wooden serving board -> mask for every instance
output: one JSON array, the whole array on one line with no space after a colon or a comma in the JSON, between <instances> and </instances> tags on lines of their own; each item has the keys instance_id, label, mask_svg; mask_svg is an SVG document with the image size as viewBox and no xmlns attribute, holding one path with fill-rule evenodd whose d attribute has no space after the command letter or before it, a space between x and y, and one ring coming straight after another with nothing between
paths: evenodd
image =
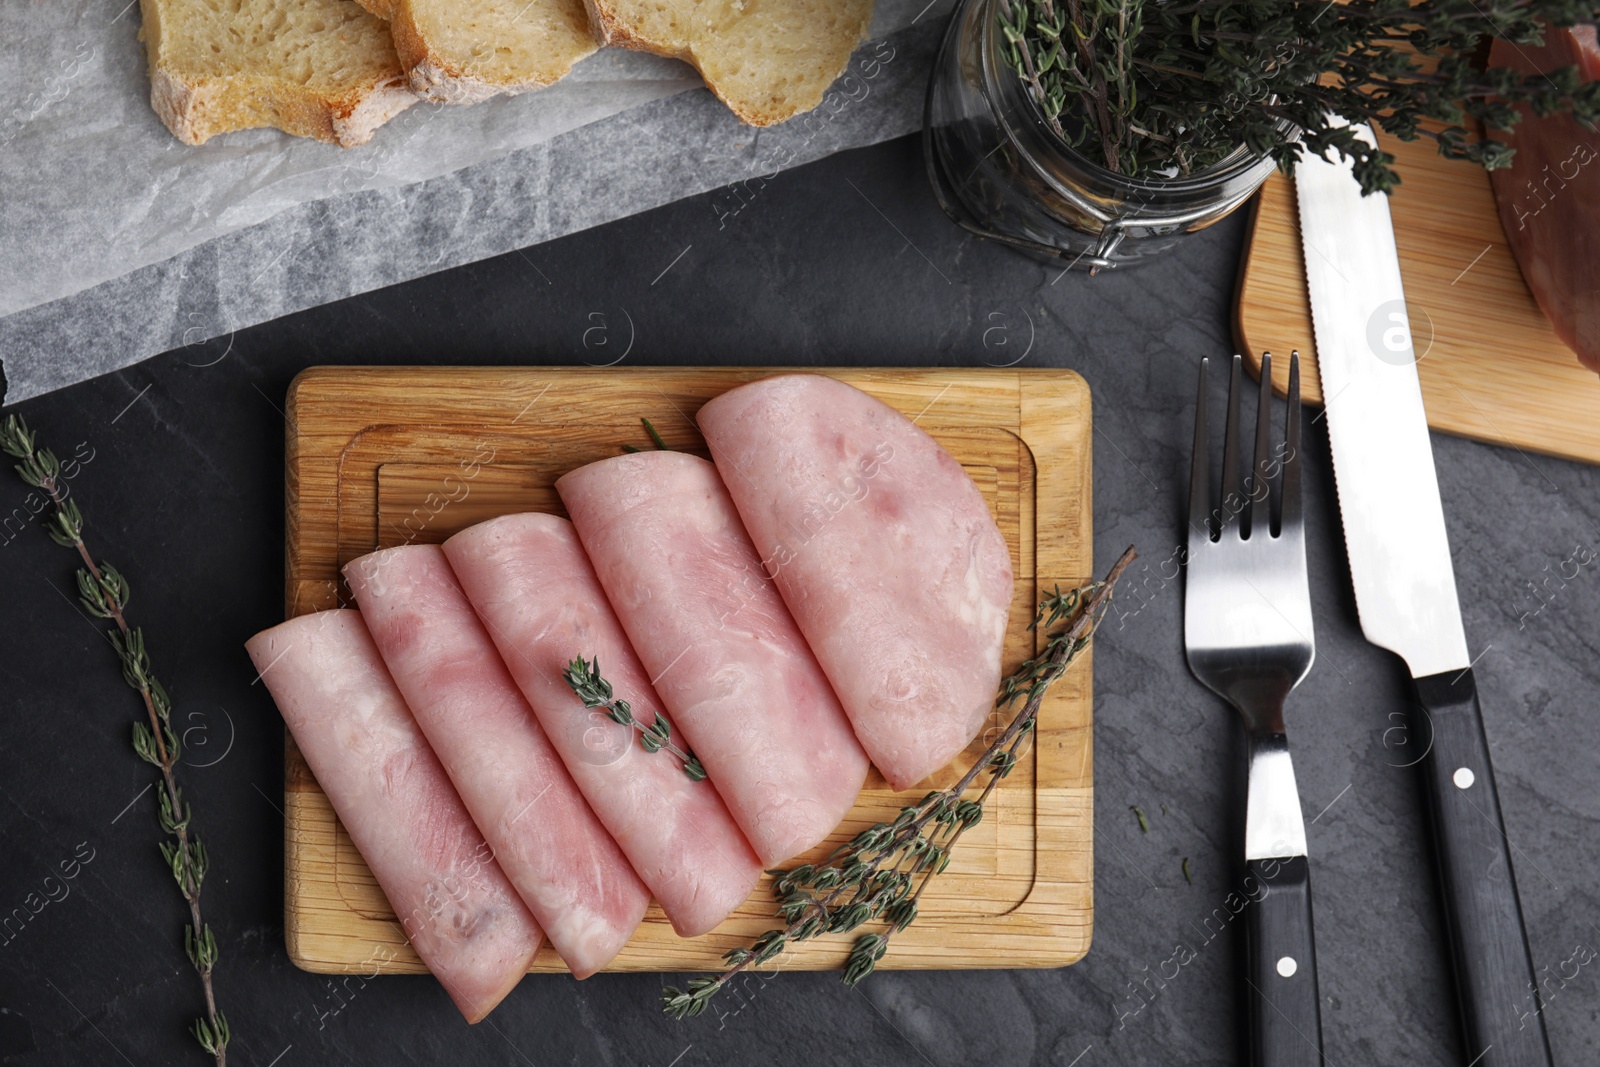
<instances>
[{"instance_id":1,"label":"wooden serving board","mask_svg":"<svg viewBox=\"0 0 1600 1067\"><path fill-rule=\"evenodd\" d=\"M287 407L287 611L290 616L351 603L338 571L348 561L380 546L439 541L480 520L517 511L563 512L552 482L568 469L619 453L622 443L650 447L639 420L648 417L672 447L707 454L691 418L702 403L732 386L774 373L772 369L412 368L321 368L306 370L290 386ZM1037 743L993 797L987 817L963 838L950 866L925 893L918 922L897 938L884 967L918 968L1059 966L1079 960L1089 946L1092 924L1091 670L1084 661L1058 683L1040 711ZM1078 585L1091 578L1090 397L1083 379L1066 370L827 370L913 417L961 462L985 494L1010 547L1017 584L1005 654L1006 671L1035 653L1037 637L1026 628L1041 590ZM285 922L288 952L298 966L321 974L424 971L383 896L290 738L286 745ZM723 954L775 925L771 890L765 878L748 901L712 933L688 941L676 936L655 904L610 970L714 970ZM895 795L874 769L853 811L817 855L923 794L925 787ZM771 962L776 969L820 969L841 966L851 939L839 936L801 944ZM931 780L947 785L987 743L987 729L961 758ZM563 971L565 966L546 945L532 970Z\"/></svg>"},{"instance_id":2,"label":"wooden serving board","mask_svg":"<svg viewBox=\"0 0 1600 1067\"><path fill-rule=\"evenodd\" d=\"M1590 463L1600 463L1600 380L1558 339L1527 288L1502 230L1487 173L1475 164L1441 159L1429 141L1407 143L1384 137L1384 147L1395 154L1403 182L1390 200L1415 350L1422 354L1418 369L1430 426L1445 432ZM1235 341L1257 374L1262 350L1284 355L1297 348L1311 363L1302 381L1306 400L1321 404L1298 218L1292 181L1278 173L1269 180L1259 195L1239 281ZM1287 360L1274 360L1274 379L1280 396L1287 385Z\"/></svg>"}]
</instances>

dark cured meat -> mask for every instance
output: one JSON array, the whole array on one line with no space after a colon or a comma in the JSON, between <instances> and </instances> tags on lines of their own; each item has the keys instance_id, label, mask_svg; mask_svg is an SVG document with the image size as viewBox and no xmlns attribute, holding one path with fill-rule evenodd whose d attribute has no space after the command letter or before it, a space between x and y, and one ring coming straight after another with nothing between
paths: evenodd
<instances>
[{"instance_id":1,"label":"dark cured meat","mask_svg":"<svg viewBox=\"0 0 1600 1067\"><path fill-rule=\"evenodd\" d=\"M1557 333L1587 368L1600 373L1600 133L1583 128L1568 114L1537 117L1523 107L1523 117L1514 130L1495 133L1517 150L1511 167L1490 172L1502 223L1526 283ZM1548 72L1572 65L1580 66L1585 82L1600 79L1600 50L1594 25L1548 30L1544 47L1516 46L1497 40L1491 52L1491 64L1530 73Z\"/></svg>"}]
</instances>

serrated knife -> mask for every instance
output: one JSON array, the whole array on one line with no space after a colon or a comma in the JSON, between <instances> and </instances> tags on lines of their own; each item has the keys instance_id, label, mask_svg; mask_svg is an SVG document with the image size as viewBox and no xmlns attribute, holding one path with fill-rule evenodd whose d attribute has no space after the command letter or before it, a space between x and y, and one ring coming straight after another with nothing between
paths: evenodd
<instances>
[{"instance_id":1,"label":"serrated knife","mask_svg":"<svg viewBox=\"0 0 1600 1067\"><path fill-rule=\"evenodd\" d=\"M1465 1044L1463 1063L1477 1067L1550 1067L1551 1058L1534 987L1533 971L1461 615L1386 195L1362 196L1348 165L1307 154L1295 167L1295 181L1317 356L1345 540L1362 629L1368 640L1403 657L1415 684L1409 739L1423 778ZM1358 132L1371 143L1371 129L1359 126Z\"/></svg>"}]
</instances>

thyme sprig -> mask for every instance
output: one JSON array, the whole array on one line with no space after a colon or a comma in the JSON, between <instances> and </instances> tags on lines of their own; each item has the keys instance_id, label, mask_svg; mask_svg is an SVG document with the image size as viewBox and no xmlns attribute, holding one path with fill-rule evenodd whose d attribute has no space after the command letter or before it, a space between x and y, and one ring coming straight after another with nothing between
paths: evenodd
<instances>
[{"instance_id":1,"label":"thyme sprig","mask_svg":"<svg viewBox=\"0 0 1600 1067\"><path fill-rule=\"evenodd\" d=\"M679 760L686 775L693 781L702 781L706 776L705 769L693 752L678 746L672 739L671 725L664 711L657 711L650 724L643 723L634 715L629 701L614 696L612 684L601 676L597 655L592 662L578 656L569 663L563 673L564 680L588 709L604 709L614 722L634 728L638 733L641 746L651 754L665 750Z\"/></svg>"},{"instance_id":2,"label":"thyme sprig","mask_svg":"<svg viewBox=\"0 0 1600 1067\"><path fill-rule=\"evenodd\" d=\"M673 450L665 442L648 418L641 418L641 422L648 435L654 444L657 450ZM625 453L637 453L643 451L636 446L625 443L621 447Z\"/></svg>"},{"instance_id":3,"label":"thyme sprig","mask_svg":"<svg viewBox=\"0 0 1600 1067\"><path fill-rule=\"evenodd\" d=\"M1136 556L1130 546L1102 580L1064 593L1058 587L1042 599L1030 629L1058 627L1041 652L1001 682L995 706L1003 711L1022 701L1022 709L953 786L928 793L916 803L903 808L893 821L864 829L818 864L771 871L778 910L787 925L765 932L748 947L736 947L723 956L729 966L719 974L692 978L683 989L668 985L662 992L663 1011L678 1020L702 1014L720 989L742 971L773 959L791 943L856 930L867 922L882 922L884 929L856 936L841 979L852 987L872 973L889 949L893 938L917 919L920 897L934 878L946 868L960 836L983 819L984 806L999 783L1011 773L1033 733L1044 695L1088 644L1110 604L1116 581ZM983 776L986 780L973 798L966 795Z\"/></svg>"},{"instance_id":4,"label":"thyme sprig","mask_svg":"<svg viewBox=\"0 0 1600 1067\"><path fill-rule=\"evenodd\" d=\"M1220 163L1242 144L1288 168L1304 148L1349 159L1364 192L1389 191L1398 184L1393 155L1366 143L1331 114L1353 123L1368 122L1403 141L1429 137L1446 158L1473 160L1490 169L1507 165L1513 152L1503 140L1468 129L1510 130L1526 107L1539 116L1565 110L1591 129L1600 118L1600 82L1584 82L1576 66L1534 75L1482 65L1481 55L1492 39L1537 47L1555 30L1600 20L1597 0L1140 0L998 0L996 14L1004 55L1054 135L1092 155L1107 169L1140 180L1191 174Z\"/></svg>"},{"instance_id":5,"label":"thyme sprig","mask_svg":"<svg viewBox=\"0 0 1600 1067\"><path fill-rule=\"evenodd\" d=\"M190 1030L218 1067L225 1067L227 1048L232 1036L227 1019L217 1005L212 976L219 954L214 932L201 916L201 890L211 862L206 848L191 828L193 813L177 782L176 769L182 753L180 741L170 722L171 700L153 672L142 629L128 625L125 612L131 596L128 580L108 562L95 563L82 537L85 521L75 501L68 498L58 458L49 450L38 446L37 437L17 415L9 415L0 427L0 449L20 461L14 468L25 483L47 494L53 508L45 527L50 537L62 546L75 549L82 563L76 577L80 601L91 615L114 623L107 636L120 659L124 681L141 696L146 719L133 722L132 741L135 753L160 771L159 824L171 840L159 842L160 851L188 907L190 920L184 935L185 951L201 981L206 1015L194 1021Z\"/></svg>"}]
</instances>

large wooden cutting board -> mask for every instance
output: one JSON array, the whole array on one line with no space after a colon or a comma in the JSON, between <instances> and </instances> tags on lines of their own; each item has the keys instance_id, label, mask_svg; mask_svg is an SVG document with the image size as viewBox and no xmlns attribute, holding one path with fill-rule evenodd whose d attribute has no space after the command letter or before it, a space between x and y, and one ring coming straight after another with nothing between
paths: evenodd
<instances>
[{"instance_id":1,"label":"large wooden cutting board","mask_svg":"<svg viewBox=\"0 0 1600 1067\"><path fill-rule=\"evenodd\" d=\"M287 611L290 616L351 603L338 569L361 553L409 541L434 542L485 518L528 509L562 513L552 482L570 468L619 453L622 443L650 447L639 420L648 416L671 446L706 455L691 418L702 403L734 385L773 373L770 369L620 369L564 368L465 369L324 367L304 371L290 387L287 406ZM883 966L908 968L1060 966L1086 952L1092 929L1091 666L1086 660L1059 682L1041 709L1037 744L993 797L991 814L964 837L950 867L924 895L921 918L897 939ZM1078 375L1057 370L884 370L827 371L914 417L959 460L984 492L1010 547L1017 585L1005 656L1007 672L1035 651L1037 638L1026 629L1041 589L1080 584L1091 577L1090 397ZM298 966L321 973L422 972L382 894L291 740L286 744L285 922L289 955ZM610 969L661 971L714 969L722 953L775 925L771 891L765 878L744 906L712 933L688 941L675 935L656 905ZM819 855L867 824L888 818L923 789L895 795L873 770L857 805ZM848 937L803 943L772 962L780 969L837 968L848 954ZM987 742L982 734L965 755L933 780L948 783ZM565 970L548 945L535 960L534 971Z\"/></svg>"},{"instance_id":2,"label":"large wooden cutting board","mask_svg":"<svg viewBox=\"0 0 1600 1067\"><path fill-rule=\"evenodd\" d=\"M1501 226L1487 173L1474 164L1442 159L1426 139L1409 144L1384 137L1384 147L1396 155L1403 182L1390 200L1415 348L1421 355L1418 370L1430 425L1441 431L1591 463L1600 463L1600 380L1558 339L1524 283ZM1285 355L1296 349L1312 363L1303 379L1306 400L1321 404L1298 218L1292 181L1280 174L1272 176L1259 195L1239 283L1235 339L1255 373L1263 350ZM1287 360L1274 360L1274 378L1280 395L1287 385Z\"/></svg>"}]
</instances>

